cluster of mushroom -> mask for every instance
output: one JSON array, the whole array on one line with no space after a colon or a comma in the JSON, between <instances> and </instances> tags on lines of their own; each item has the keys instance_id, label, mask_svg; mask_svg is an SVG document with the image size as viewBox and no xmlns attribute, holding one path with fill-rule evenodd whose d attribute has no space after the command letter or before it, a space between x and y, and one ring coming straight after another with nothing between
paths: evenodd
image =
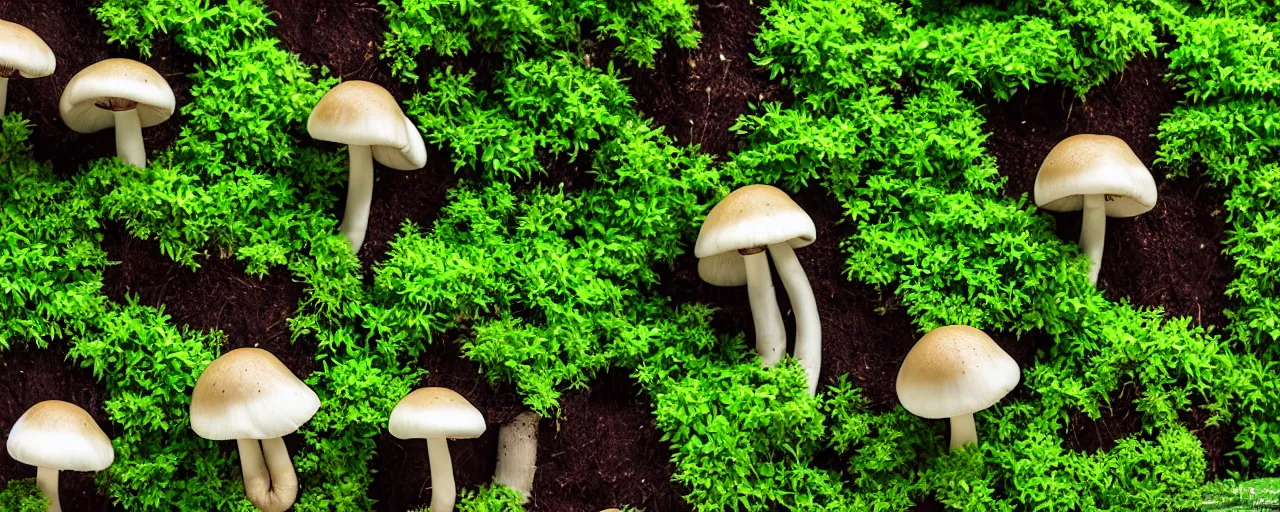
<instances>
[{"instance_id":1,"label":"cluster of mushroom","mask_svg":"<svg viewBox=\"0 0 1280 512\"><path fill-rule=\"evenodd\" d=\"M381 86L363 81L347 81L328 91L312 111L307 124L308 133L314 138L348 145L350 165L348 196L344 217L339 230L348 240L353 251L358 253L365 237L373 190L373 160L396 170L416 170L425 166L427 158L425 143L420 132L405 115L392 95ZM86 134L114 128L118 159L141 169L146 167L147 159L142 129L163 123L171 117L176 107L174 93L164 77L146 64L128 59L113 58L101 61L83 69L70 80L61 97L59 107L61 118L72 131ZM37 78L52 75L56 66L55 56L46 43L35 33L20 25L0 20L0 114L4 113L8 80L13 77Z\"/></svg>"}]
</instances>

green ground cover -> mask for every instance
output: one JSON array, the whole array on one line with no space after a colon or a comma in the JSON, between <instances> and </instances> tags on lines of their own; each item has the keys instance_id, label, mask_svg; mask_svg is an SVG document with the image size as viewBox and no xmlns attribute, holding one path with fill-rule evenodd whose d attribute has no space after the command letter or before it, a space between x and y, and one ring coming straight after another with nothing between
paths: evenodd
<instances>
[{"instance_id":1,"label":"green ground cover","mask_svg":"<svg viewBox=\"0 0 1280 512\"><path fill-rule=\"evenodd\" d=\"M72 363L91 368L108 393L107 414L119 429L116 464L98 478L105 493L126 510L249 510L232 459L188 431L187 402L197 374L220 353L221 334L178 327L158 308L110 302L101 291L107 257L99 246L103 221L121 221L135 237L157 240L165 256L192 268L207 249L226 251L256 275L286 271L307 290L290 327L295 337L317 340L318 370L307 380L324 402L294 460L303 483L297 511L368 511L374 441L395 402L428 370L413 365L423 348L456 327L470 327L462 350L492 381L512 384L530 409L555 416L560 395L613 368L632 374L647 391L691 506L699 510L900 510L928 496L962 510L1194 509L1222 484L1207 482L1203 448L1179 415L1199 406L1235 432L1234 478L1273 474L1280 465L1280 392L1275 375L1280 217L1271 188L1279 177L1280 10L1267 2L1218 2L1066 0L965 3L936 0L779 1L766 8L756 61L796 96L792 104L761 103L735 126L746 147L721 163L679 144L643 116L612 63L585 63L578 52L586 39L614 41L616 63L650 64L660 44L696 45L692 7L683 1L594 2L425 0L382 1L391 26L383 56L404 80L424 84L423 92L401 101L430 144L446 150L461 181L433 226L405 224L370 284L330 216L345 157L304 144L303 120L335 79L289 54L271 34L269 13L258 1L108 0L94 10L112 41L145 52L158 32L169 33L198 60L182 134L141 172L105 158L67 179L31 158L22 114L9 114L0 133L0 346L67 344ZM812 184L827 190L857 229L846 241L848 276L900 297L919 330L957 322L1013 334L1042 329L1054 342L1024 374L1022 398L994 407L979 420L983 443L974 450L947 454L942 422L924 422L903 410L873 411L848 382L810 398L798 365L761 369L736 336L712 331L706 307L675 307L657 292L658 269L689 249L705 211L731 189L749 183L770 183L794 193ZM974 97L1004 98L1033 84L1061 83L1084 95L1142 53L1169 59L1171 81L1188 96L1160 127L1160 161L1178 173L1203 170L1224 193L1230 230L1225 250L1234 260L1229 329L1212 332L1156 311L1106 299L1086 281L1087 260L1052 232L1052 220L1027 200L1006 197ZM1091 456L1065 448L1062 433L1072 412L1096 418L1126 385L1140 390L1141 432ZM419 53L464 54L475 50L499 53L505 62L486 90L476 88L468 71L418 68ZM544 169L536 156L586 160L593 182L581 191L538 184ZM462 495L462 510L518 510L513 494L489 487ZM0 503L36 510L28 483L0 493ZM847 461L841 469L821 468L814 461L830 448Z\"/></svg>"}]
</instances>

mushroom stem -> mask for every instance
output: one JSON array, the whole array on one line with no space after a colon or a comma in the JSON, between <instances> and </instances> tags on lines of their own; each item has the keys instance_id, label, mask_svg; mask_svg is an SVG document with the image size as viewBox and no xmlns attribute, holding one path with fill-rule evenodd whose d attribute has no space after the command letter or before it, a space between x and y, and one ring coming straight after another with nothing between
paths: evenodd
<instances>
[{"instance_id":1,"label":"mushroom stem","mask_svg":"<svg viewBox=\"0 0 1280 512\"><path fill-rule=\"evenodd\" d=\"M0 77L0 115L6 114L7 94L7 88L9 79L6 77Z\"/></svg>"},{"instance_id":2,"label":"mushroom stem","mask_svg":"<svg viewBox=\"0 0 1280 512\"><path fill-rule=\"evenodd\" d=\"M443 438L427 438L432 486L431 512L449 512L453 510L456 499L456 490L447 440Z\"/></svg>"},{"instance_id":3,"label":"mushroom stem","mask_svg":"<svg viewBox=\"0 0 1280 512\"><path fill-rule=\"evenodd\" d=\"M745 262L750 305L756 332L756 348L764 366L769 367L777 364L785 353L786 343L785 329L774 289L767 256L763 250L747 253L740 251Z\"/></svg>"},{"instance_id":4,"label":"mushroom stem","mask_svg":"<svg viewBox=\"0 0 1280 512\"><path fill-rule=\"evenodd\" d=\"M352 251L358 254L366 235L373 188L373 161L372 150L371 146L351 145L349 149L350 170L349 175L349 187L344 217L339 231L350 241Z\"/></svg>"},{"instance_id":5,"label":"mushroom stem","mask_svg":"<svg viewBox=\"0 0 1280 512\"><path fill-rule=\"evenodd\" d=\"M134 109L112 111L115 122L115 134L118 158L125 163L140 168L146 168L146 154L139 116L136 108Z\"/></svg>"},{"instance_id":6,"label":"mushroom stem","mask_svg":"<svg viewBox=\"0 0 1280 512\"><path fill-rule=\"evenodd\" d=\"M976 445L978 442L975 422L973 414L972 413L950 418L951 435L950 446L953 450L962 448L966 445Z\"/></svg>"},{"instance_id":7,"label":"mushroom stem","mask_svg":"<svg viewBox=\"0 0 1280 512\"><path fill-rule=\"evenodd\" d=\"M285 444L282 438L273 438L260 441L252 439L237 439L242 468L243 477L246 493L250 501L260 510L267 512L283 512L291 507L296 498L298 490L298 481Z\"/></svg>"},{"instance_id":8,"label":"mushroom stem","mask_svg":"<svg viewBox=\"0 0 1280 512\"><path fill-rule=\"evenodd\" d=\"M1105 195L1085 195L1082 216L1082 222L1080 238L1080 249L1091 259L1091 265L1089 271L1089 282L1096 285L1101 266L1105 239L1106 222Z\"/></svg>"},{"instance_id":9,"label":"mushroom stem","mask_svg":"<svg viewBox=\"0 0 1280 512\"><path fill-rule=\"evenodd\" d=\"M821 341L822 337L820 319L813 292L804 270L798 260L792 247L787 243L769 245L769 249L782 282L787 292L796 320L796 341L794 351L794 357L806 371L808 379L808 390L810 395L816 394L821 363L822 353Z\"/></svg>"},{"instance_id":10,"label":"mushroom stem","mask_svg":"<svg viewBox=\"0 0 1280 512\"><path fill-rule=\"evenodd\" d=\"M524 412L501 426L499 433L499 449L494 477L494 482L507 486L521 493L526 503L531 495L536 468L537 442L537 431L540 418L535 412Z\"/></svg>"},{"instance_id":11,"label":"mushroom stem","mask_svg":"<svg viewBox=\"0 0 1280 512\"><path fill-rule=\"evenodd\" d=\"M51 501L47 512L61 512L62 510L60 503L58 488L59 482L59 470L45 467L38 467L37 472L37 485L41 490Z\"/></svg>"}]
</instances>

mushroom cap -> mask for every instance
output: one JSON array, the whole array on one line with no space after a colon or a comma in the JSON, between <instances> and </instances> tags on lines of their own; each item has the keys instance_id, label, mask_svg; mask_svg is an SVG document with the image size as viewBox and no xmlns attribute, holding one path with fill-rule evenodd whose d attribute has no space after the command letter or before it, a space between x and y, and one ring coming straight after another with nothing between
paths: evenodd
<instances>
[{"instance_id":1,"label":"mushroom cap","mask_svg":"<svg viewBox=\"0 0 1280 512\"><path fill-rule=\"evenodd\" d=\"M7 442L8 453L13 459L32 466L75 471L100 471L110 466L114 460L114 451L110 440L89 414L77 405L57 400L49 400L34 405L23 414L12 427Z\"/></svg>"},{"instance_id":2,"label":"mushroom cap","mask_svg":"<svg viewBox=\"0 0 1280 512\"><path fill-rule=\"evenodd\" d=\"M404 117L404 122L408 144L399 150L385 146L373 146L372 151L374 159L385 166L396 170L409 171L423 168L427 160L427 154L425 144L420 132L408 117Z\"/></svg>"},{"instance_id":3,"label":"mushroom cap","mask_svg":"<svg viewBox=\"0 0 1280 512\"><path fill-rule=\"evenodd\" d=\"M1150 211L1157 202L1157 191L1153 176L1124 140L1112 136L1083 134L1070 137L1058 143L1046 157L1039 170L1034 187L1034 195L1037 206L1054 211L1078 211L1083 209L1084 195L1106 195L1105 214L1110 217L1130 217Z\"/></svg>"},{"instance_id":4,"label":"mushroom cap","mask_svg":"<svg viewBox=\"0 0 1280 512\"><path fill-rule=\"evenodd\" d=\"M1010 392L1020 382L1020 370L1016 362L982 331L968 326L954 325L934 329L920 339L905 358L897 378L896 387L899 400L908 411L923 418L950 418L983 410L993 405Z\"/></svg>"},{"instance_id":5,"label":"mushroom cap","mask_svg":"<svg viewBox=\"0 0 1280 512\"><path fill-rule=\"evenodd\" d=\"M101 101L118 98L135 102L141 126L148 127L162 123L171 117L176 107L175 95L164 77L146 64L128 59L112 58L90 65L75 75L64 89L59 106L61 117L68 127L79 133L93 133L115 126L114 112L95 105Z\"/></svg>"},{"instance_id":6,"label":"mushroom cap","mask_svg":"<svg viewBox=\"0 0 1280 512\"><path fill-rule=\"evenodd\" d=\"M414 390L397 404L390 415L389 430L392 435L401 439L466 439L477 438L486 431L486 423L481 413L464 397L450 389L437 387L428 387Z\"/></svg>"},{"instance_id":7,"label":"mushroom cap","mask_svg":"<svg viewBox=\"0 0 1280 512\"><path fill-rule=\"evenodd\" d=\"M320 405L319 397L271 353L257 348L239 348L226 353L211 363L199 377L192 395L190 410L192 429L202 438L213 440L248 439L273 439L292 433L308 421L317 411Z\"/></svg>"},{"instance_id":8,"label":"mushroom cap","mask_svg":"<svg viewBox=\"0 0 1280 512\"><path fill-rule=\"evenodd\" d=\"M340 83L324 95L311 112L307 124L308 133L315 139L350 145L384 146L400 150L411 143L406 128L406 119L394 97L384 87L365 81L353 80Z\"/></svg>"},{"instance_id":9,"label":"mushroom cap","mask_svg":"<svg viewBox=\"0 0 1280 512\"><path fill-rule=\"evenodd\" d=\"M746 283L745 265L735 251L786 242L794 248L807 246L816 240L816 228L811 218L783 190L767 185L748 185L732 192L712 208L701 228L694 250L696 258L703 259L719 256L716 260L699 264L699 273L707 282L721 286L739 286Z\"/></svg>"},{"instance_id":10,"label":"mushroom cap","mask_svg":"<svg viewBox=\"0 0 1280 512\"><path fill-rule=\"evenodd\" d=\"M24 78L38 78L47 76L53 73L56 67L56 58L49 46L36 34L24 26L0 19L0 67L14 69Z\"/></svg>"}]
</instances>

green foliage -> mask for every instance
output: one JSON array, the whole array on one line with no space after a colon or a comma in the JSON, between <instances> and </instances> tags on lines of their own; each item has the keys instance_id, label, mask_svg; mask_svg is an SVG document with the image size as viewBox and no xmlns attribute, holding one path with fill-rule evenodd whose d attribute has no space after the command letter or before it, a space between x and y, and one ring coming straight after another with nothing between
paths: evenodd
<instances>
[{"instance_id":1,"label":"green foliage","mask_svg":"<svg viewBox=\"0 0 1280 512\"><path fill-rule=\"evenodd\" d=\"M1262 478L1238 483L1224 482L1205 498L1203 505L1203 510L1208 511L1239 511L1275 510L1280 509L1280 479L1274 478Z\"/></svg>"},{"instance_id":2,"label":"green foliage","mask_svg":"<svg viewBox=\"0 0 1280 512\"><path fill-rule=\"evenodd\" d=\"M13 512L46 512L50 502L38 488L34 479L10 480L0 492L0 509Z\"/></svg>"},{"instance_id":3,"label":"green foliage","mask_svg":"<svg viewBox=\"0 0 1280 512\"><path fill-rule=\"evenodd\" d=\"M484 485L475 490L464 490L459 493L456 509L460 512L522 512L524 509L522 505L524 498L518 491L500 484ZM426 508L422 512L428 512Z\"/></svg>"},{"instance_id":4,"label":"green foliage","mask_svg":"<svg viewBox=\"0 0 1280 512\"><path fill-rule=\"evenodd\" d=\"M553 50L577 50L587 42L581 41L584 27L591 27L597 36L617 44L616 53L628 61L644 66L652 66L655 54L666 39L673 39L682 49L697 46L700 35L694 28L694 7L682 0L619 1L615 0L519 0L515 1L473 0L378 0L386 11L390 30L386 35L384 57L390 59L393 73L407 80L417 80L417 56L425 50L447 56L470 54L474 50L500 54L509 61L525 55Z\"/></svg>"}]
</instances>

